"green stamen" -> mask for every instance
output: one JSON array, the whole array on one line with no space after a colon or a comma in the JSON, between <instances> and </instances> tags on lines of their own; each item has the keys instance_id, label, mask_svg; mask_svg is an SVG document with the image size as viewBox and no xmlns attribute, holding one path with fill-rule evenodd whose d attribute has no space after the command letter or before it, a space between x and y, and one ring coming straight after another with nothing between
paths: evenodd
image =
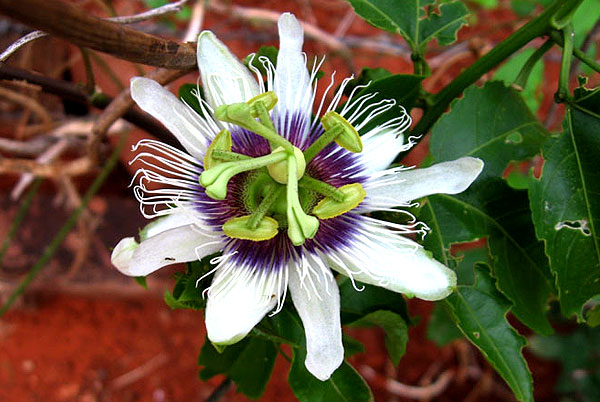
<instances>
[{"instance_id":1,"label":"green stamen","mask_svg":"<svg viewBox=\"0 0 600 402\"><path fill-rule=\"evenodd\" d=\"M256 229L256 228L266 214L271 208L282 193L283 187L277 184L273 184L267 189L267 193L257 208L253 213L251 218L248 222L248 227L251 229Z\"/></svg>"},{"instance_id":2,"label":"green stamen","mask_svg":"<svg viewBox=\"0 0 600 402\"><path fill-rule=\"evenodd\" d=\"M327 197L322 200L313 208L312 213L321 219L329 219L343 214L357 207L366 196L366 192L360 183L353 183L340 187L338 190L344 194L344 198L342 202L338 202L332 198Z\"/></svg>"},{"instance_id":3,"label":"green stamen","mask_svg":"<svg viewBox=\"0 0 600 402\"><path fill-rule=\"evenodd\" d=\"M228 162L234 161L238 161L252 159L252 158L246 155L233 152L215 150L212 154L212 158L218 160Z\"/></svg>"},{"instance_id":4,"label":"green stamen","mask_svg":"<svg viewBox=\"0 0 600 402\"><path fill-rule=\"evenodd\" d=\"M343 192L342 192L335 187L328 184L322 181L313 178L309 176L304 176L299 180L298 185L301 187L306 188L330 198L331 198L337 202L343 202L345 197Z\"/></svg>"},{"instance_id":5,"label":"green stamen","mask_svg":"<svg viewBox=\"0 0 600 402\"><path fill-rule=\"evenodd\" d=\"M259 135L266 139L271 143L280 146L290 153L293 152L293 145L287 140L276 133L276 131L265 126L261 123L256 121L252 114L252 108L246 103L235 103L237 104L224 105L220 106L215 109L214 114L217 119L238 125Z\"/></svg>"},{"instance_id":6,"label":"green stamen","mask_svg":"<svg viewBox=\"0 0 600 402\"><path fill-rule=\"evenodd\" d=\"M343 117L336 112L330 111L325 114L320 120L325 131L304 153L307 163L311 160L323 149L334 140L340 146L354 153L358 153L362 151L362 141L356 129Z\"/></svg>"},{"instance_id":7,"label":"green stamen","mask_svg":"<svg viewBox=\"0 0 600 402\"><path fill-rule=\"evenodd\" d=\"M215 152L224 151L231 151L232 147L232 142L231 133L227 129L223 129L214 139L211 143L206 152L203 162L205 171L219 164L220 163L214 155Z\"/></svg>"},{"instance_id":8,"label":"green stamen","mask_svg":"<svg viewBox=\"0 0 600 402\"><path fill-rule=\"evenodd\" d=\"M287 156L288 164L287 200L287 209L286 213L288 221L288 236L294 245L299 246L303 244L305 240L313 238L316 234L319 226L319 222L315 217L307 215L303 210L299 202L298 195L298 184L296 174L296 159L294 155Z\"/></svg>"}]
</instances>

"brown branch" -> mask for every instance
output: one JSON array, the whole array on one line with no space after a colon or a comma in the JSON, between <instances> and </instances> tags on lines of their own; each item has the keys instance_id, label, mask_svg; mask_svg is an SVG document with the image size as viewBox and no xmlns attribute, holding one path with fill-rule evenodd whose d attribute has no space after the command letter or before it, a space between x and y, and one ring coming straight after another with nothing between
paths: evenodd
<instances>
[{"instance_id":1,"label":"brown branch","mask_svg":"<svg viewBox=\"0 0 600 402\"><path fill-rule=\"evenodd\" d=\"M105 134L112 124L127 112L134 104L129 88L125 88L108 106L95 122L92 128L92 136L89 143L89 148L90 156L94 162L98 163L98 148ZM164 85L188 73L188 71L180 70L174 70L158 69L148 74L148 77L156 80L159 84Z\"/></svg>"},{"instance_id":2,"label":"brown branch","mask_svg":"<svg viewBox=\"0 0 600 402\"><path fill-rule=\"evenodd\" d=\"M187 44L181 44L145 33L92 16L76 6L59 0L0 0L0 13L4 14L34 28L65 39L74 44L110 54L129 61L165 68L178 69L188 69L196 65L196 56L194 47Z\"/></svg>"},{"instance_id":3,"label":"brown branch","mask_svg":"<svg viewBox=\"0 0 600 402\"><path fill-rule=\"evenodd\" d=\"M28 96L10 90L2 87L0 87L0 97L10 101L18 104L24 108L30 110L40 117L43 123L49 128L52 124L52 119L47 110L38 102L34 99Z\"/></svg>"},{"instance_id":4,"label":"brown branch","mask_svg":"<svg viewBox=\"0 0 600 402\"><path fill-rule=\"evenodd\" d=\"M90 172L94 167L89 158L86 156L67 162L58 162L51 164L43 164L27 159L8 158L0 159L0 174L13 174L30 173L36 176L47 177L55 179L61 176L77 176Z\"/></svg>"},{"instance_id":5,"label":"brown branch","mask_svg":"<svg viewBox=\"0 0 600 402\"><path fill-rule=\"evenodd\" d=\"M0 62L0 80L14 80L25 81L41 87L44 92L51 93L72 101L93 106L100 109L106 109L112 100L110 97L100 94L89 97L79 85L74 84L64 81L58 80L20 69L4 65ZM152 134L164 142L177 147L181 147L175 139L163 126L147 114L132 108L127 111L123 116L124 119Z\"/></svg>"}]
</instances>

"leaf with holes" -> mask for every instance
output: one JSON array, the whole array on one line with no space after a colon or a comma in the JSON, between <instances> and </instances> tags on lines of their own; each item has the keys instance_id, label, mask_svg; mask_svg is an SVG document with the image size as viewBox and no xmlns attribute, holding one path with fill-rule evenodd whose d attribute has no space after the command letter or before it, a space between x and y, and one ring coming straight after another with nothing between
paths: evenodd
<instances>
[{"instance_id":1,"label":"leaf with holes","mask_svg":"<svg viewBox=\"0 0 600 402\"><path fill-rule=\"evenodd\" d=\"M544 240L546 253L549 258L550 269L555 276L560 299L561 311L566 317L576 314L579 320L583 320L582 307L592 297L600 293L600 238L598 231L600 224L600 174L598 168L600 157L600 87L592 92L577 90L575 103L567 108L563 133L547 142L542 150L545 161L540 179L531 178L529 190L533 220L538 238Z\"/></svg>"},{"instance_id":2,"label":"leaf with holes","mask_svg":"<svg viewBox=\"0 0 600 402\"><path fill-rule=\"evenodd\" d=\"M437 38L439 45L447 45L453 43L456 39L456 34L461 27L467 23L466 18L468 14L468 8L460 1L451 1L442 3L436 10L434 0L404 0L401 5L395 0L348 0L358 15L377 28L400 34L406 39L414 53L423 54L426 44L433 39Z\"/></svg>"},{"instance_id":3,"label":"leaf with holes","mask_svg":"<svg viewBox=\"0 0 600 402\"><path fill-rule=\"evenodd\" d=\"M526 402L533 402L533 387L531 374L521 352L527 341L513 329L505 318L511 304L496 289L493 279L484 265L479 265L476 269L476 282L474 286L458 286L457 290L444 301L457 325L466 337L479 349L489 362L508 384L519 401Z\"/></svg>"},{"instance_id":4,"label":"leaf with holes","mask_svg":"<svg viewBox=\"0 0 600 402\"><path fill-rule=\"evenodd\" d=\"M440 118L432 130L430 149L436 161L445 161L452 160L465 156L474 156L485 160L485 167L479 179L490 176L501 177L509 161L520 161L538 154L544 141L548 138L547 132L531 112L517 91L500 82L488 82L481 88L472 85L465 92L463 98L455 101L451 106L451 111Z\"/></svg>"},{"instance_id":5,"label":"leaf with holes","mask_svg":"<svg viewBox=\"0 0 600 402\"><path fill-rule=\"evenodd\" d=\"M440 194L427 197L425 205L421 209L420 218L430 226L431 232L425 239L424 244L427 249L432 251L435 257L447 265L453 263L448 251L451 244L471 241L485 237L492 257L493 275L497 280L500 291L513 303L512 312L525 324L539 333L546 334L553 333L546 316L547 301L553 288L541 242L536 239L529 209L529 203L526 192L513 190L501 178L488 178L473 184L469 190L457 196Z\"/></svg>"}]
</instances>

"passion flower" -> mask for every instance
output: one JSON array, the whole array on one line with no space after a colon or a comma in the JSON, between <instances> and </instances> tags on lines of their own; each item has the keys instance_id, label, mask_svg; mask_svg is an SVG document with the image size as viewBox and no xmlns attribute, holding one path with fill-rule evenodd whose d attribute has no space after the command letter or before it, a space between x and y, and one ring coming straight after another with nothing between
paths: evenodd
<instances>
[{"instance_id":1,"label":"passion flower","mask_svg":"<svg viewBox=\"0 0 600 402\"><path fill-rule=\"evenodd\" d=\"M294 16L286 12L278 21L280 44L276 67L265 59L261 60L268 72L265 84L257 68L243 66L209 30L200 34L198 41L198 62L206 101L198 95L201 112L195 111L151 79L133 78L130 93L139 106L162 122L179 140L186 152L153 140L141 140L133 149L139 152L134 159L145 165L136 172L134 192L145 217L158 219L141 231L139 243L132 237L122 239L112 252L112 262L123 274L142 277L164 266L196 260L220 251L221 256L213 259L213 281L207 290L206 327L210 341L224 346L241 340L268 312L276 313L284 304L287 288L303 323L307 342L306 368L316 377L325 381L343 361L339 290L332 269L350 278L428 300L438 300L450 294L457 283L454 272L432 258L419 244L402 235L427 232L428 227L404 211L410 218L408 224L389 223L368 216L368 212L386 210L401 212L412 200L434 193L457 193L466 189L483 169L482 160L468 157L423 169L387 168L399 152L411 147L410 139L405 143L403 133L411 121L407 113L392 100L373 102L374 93L355 98L356 89L341 107L342 94L350 79L343 80L328 106L315 102L317 62L310 73L302 50L303 29ZM396 107L396 117L373 128L374 118Z\"/></svg>"}]
</instances>

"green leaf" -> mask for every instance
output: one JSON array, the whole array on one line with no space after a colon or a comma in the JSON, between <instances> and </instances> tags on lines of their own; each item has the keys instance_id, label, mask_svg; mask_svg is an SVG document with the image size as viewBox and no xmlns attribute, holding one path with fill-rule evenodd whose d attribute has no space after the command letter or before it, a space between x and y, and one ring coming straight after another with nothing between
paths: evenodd
<instances>
[{"instance_id":1,"label":"green leaf","mask_svg":"<svg viewBox=\"0 0 600 402\"><path fill-rule=\"evenodd\" d=\"M447 307L441 303L436 303L435 307L430 317L427 329L427 338L435 343L440 347L442 347L457 339L463 338L462 332L458 328L449 312Z\"/></svg>"},{"instance_id":2,"label":"green leaf","mask_svg":"<svg viewBox=\"0 0 600 402\"><path fill-rule=\"evenodd\" d=\"M501 177L508 163L513 160L520 161L539 153L542 144L547 137L547 132L527 107L518 93L500 82L488 82L481 88L472 85L465 92L463 98L453 102L450 112L441 117L433 128L430 146L430 150L437 162L452 160L465 156L474 156L484 159L485 167L480 178L488 176Z\"/></svg>"},{"instance_id":3,"label":"green leaf","mask_svg":"<svg viewBox=\"0 0 600 402\"><path fill-rule=\"evenodd\" d=\"M386 347L389 355L392 361L395 365L399 364L400 360L405 353L408 340L408 327L402 316L393 312L384 310L378 310L365 316L351 324L351 326L371 326L375 325L380 327L384 330Z\"/></svg>"},{"instance_id":4,"label":"green leaf","mask_svg":"<svg viewBox=\"0 0 600 402\"><path fill-rule=\"evenodd\" d=\"M289 374L288 381L296 397L302 402L364 402L373 401L373 396L370 389L364 380L347 362L343 362L341 366L335 371L328 381L320 381L305 369L306 349L306 342L302 322L296 313L288 308L283 308L278 314L263 322L271 334L285 342L293 345L293 359ZM345 336L346 345L349 338Z\"/></svg>"},{"instance_id":5,"label":"green leaf","mask_svg":"<svg viewBox=\"0 0 600 402\"><path fill-rule=\"evenodd\" d=\"M497 291L493 279L482 265L477 267L477 280L475 286L459 286L456 292L451 295L445 300L450 312L461 331L482 353L488 361L509 385L517 399L524 402L533 402L533 385L530 371L521 352L527 341L512 328L506 319L506 315L510 307L510 303Z\"/></svg>"},{"instance_id":6,"label":"green leaf","mask_svg":"<svg viewBox=\"0 0 600 402\"><path fill-rule=\"evenodd\" d=\"M469 190L459 195L453 196L440 194L427 197L427 201L420 212L420 218L430 226L431 232L424 240L425 247L433 252L435 257L447 265L452 261L447 251L451 244L471 241L485 237L492 257L493 275L497 278L500 291L513 303L512 312L525 324L539 333L546 334L553 333L546 316L547 301L552 290L552 285L543 250L543 246L535 237L526 192L510 189L502 179L489 178L474 184Z\"/></svg>"},{"instance_id":7,"label":"green leaf","mask_svg":"<svg viewBox=\"0 0 600 402\"><path fill-rule=\"evenodd\" d=\"M401 34L409 44L414 54L423 54L426 44L436 37L440 45L447 45L453 43L456 39L456 33L466 22L468 11L467 7L460 1L443 2L435 12L433 8L434 0L404 0L401 5L395 0L348 0L358 15L374 26L387 31Z\"/></svg>"},{"instance_id":8,"label":"green leaf","mask_svg":"<svg viewBox=\"0 0 600 402\"><path fill-rule=\"evenodd\" d=\"M134 280L141 286L145 289L148 289L147 281L146 280L146 276L140 276L138 277L134 277Z\"/></svg>"},{"instance_id":9,"label":"green leaf","mask_svg":"<svg viewBox=\"0 0 600 402\"><path fill-rule=\"evenodd\" d=\"M270 378L278 351L273 342L254 337L249 337L244 340L228 347L221 353L217 351L207 338L201 352L198 362L203 368L200 372L200 378L205 380L219 374L225 374L235 382L238 390L250 398L257 399L262 395Z\"/></svg>"},{"instance_id":10,"label":"green leaf","mask_svg":"<svg viewBox=\"0 0 600 402\"><path fill-rule=\"evenodd\" d=\"M564 132L546 143L543 150L545 161L540 179L531 178L529 193L533 220L538 238L543 239L551 270L555 276L562 312L566 317L576 314L579 320L583 319L582 306L593 296L600 293L600 238L598 232L600 225L600 177L598 167L600 156L600 88L592 92L576 91L578 98L572 106L567 108L564 124Z\"/></svg>"},{"instance_id":11,"label":"green leaf","mask_svg":"<svg viewBox=\"0 0 600 402\"><path fill-rule=\"evenodd\" d=\"M181 85L178 90L178 94L179 98L183 100L187 104L200 114L202 113L202 108L200 107L200 103L198 97L199 96L203 99L203 93L202 88L194 84L187 83Z\"/></svg>"},{"instance_id":12,"label":"green leaf","mask_svg":"<svg viewBox=\"0 0 600 402\"><path fill-rule=\"evenodd\" d=\"M561 373L556 385L556 393L575 394L580 397L576 400L587 401L595 401L600 393L600 366L597 359L600 354L600 328L591 328L580 326L567 335L556 335L548 337L533 336L530 340L531 344L530 348L534 354L544 358L560 362L562 367Z\"/></svg>"},{"instance_id":13,"label":"green leaf","mask_svg":"<svg viewBox=\"0 0 600 402\"><path fill-rule=\"evenodd\" d=\"M359 290L355 289L350 279L344 276L339 283L340 292L341 314L342 324L346 324L354 322L371 313L381 310L386 310L399 314L406 323L412 323L409 316L405 300L401 294L387 290L381 287L364 284L360 282L355 282L356 286Z\"/></svg>"},{"instance_id":14,"label":"green leaf","mask_svg":"<svg viewBox=\"0 0 600 402\"><path fill-rule=\"evenodd\" d=\"M328 380L324 381L320 381L307 371L304 364L306 357L306 353L305 349L294 349L293 359L289 374L288 381L296 397L302 402L367 402L374 401L373 394L363 378L358 374L354 368L345 362L336 370Z\"/></svg>"},{"instance_id":15,"label":"green leaf","mask_svg":"<svg viewBox=\"0 0 600 402\"><path fill-rule=\"evenodd\" d=\"M543 95L538 89L542 83L543 79L544 69L543 59L539 59L535 64L530 74L525 87L520 94L531 111L535 113L539 108ZM498 68L494 74L494 79L502 81L507 85L512 84L529 58L536 50L531 48L522 51L514 55L505 63Z\"/></svg>"},{"instance_id":16,"label":"green leaf","mask_svg":"<svg viewBox=\"0 0 600 402\"><path fill-rule=\"evenodd\" d=\"M477 156L485 161L484 171L470 189L458 196L438 195L428 197L428 205L424 209L424 220L429 223L433 233L425 239L426 247L428 242L441 243L442 251L435 257L447 259L445 250L452 243L470 241L487 236L492 259L493 273L498 282L499 289L513 303L512 312L524 323L539 333L550 334L552 330L545 315L547 302L553 287L542 245L536 240L529 210L529 202L525 192L512 190L500 179L508 163L513 160L521 160L532 156L538 152L543 141L547 138L546 131L528 109L516 91L499 82L490 82L481 88L471 87L465 91L464 97L453 104L450 113L443 116L433 128L430 149L437 162L451 160L466 156Z\"/></svg>"},{"instance_id":17,"label":"green leaf","mask_svg":"<svg viewBox=\"0 0 600 402\"><path fill-rule=\"evenodd\" d=\"M365 352L365 348L363 344L359 341L355 339L344 333L342 333L342 339L344 350L344 355L346 359L356 354Z\"/></svg>"},{"instance_id":18,"label":"green leaf","mask_svg":"<svg viewBox=\"0 0 600 402\"><path fill-rule=\"evenodd\" d=\"M176 282L172 294L167 290L164 295L165 303L172 309L188 308L198 310L205 309L206 302L202 294L205 288L209 286L212 278L211 276L205 278L199 281L204 275L212 269L210 262L214 255L204 257L201 261L194 261L187 264L187 268L185 273L176 274Z\"/></svg>"}]
</instances>

